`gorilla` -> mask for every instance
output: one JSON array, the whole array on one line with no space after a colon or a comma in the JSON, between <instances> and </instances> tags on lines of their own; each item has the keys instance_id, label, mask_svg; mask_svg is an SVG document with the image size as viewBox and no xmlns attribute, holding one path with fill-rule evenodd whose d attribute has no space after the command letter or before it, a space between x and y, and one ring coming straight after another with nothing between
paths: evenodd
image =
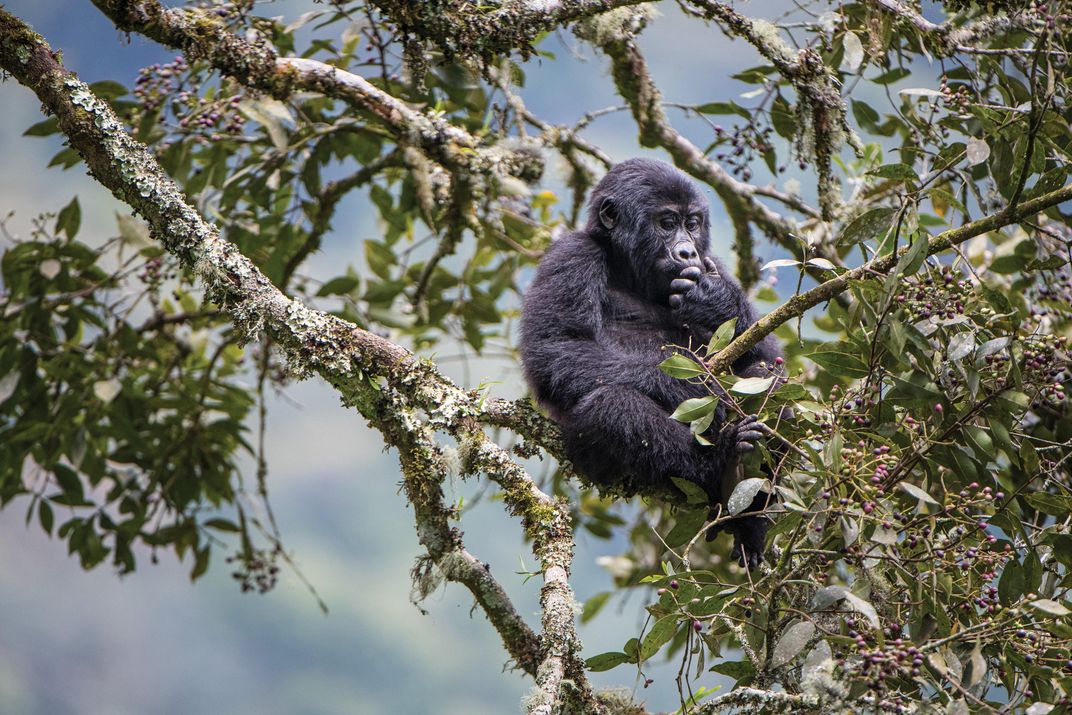
<instances>
[{"instance_id":1,"label":"gorilla","mask_svg":"<svg viewBox=\"0 0 1072 715\"><path fill-rule=\"evenodd\" d=\"M666 375L657 366L670 355L666 346L705 345L722 323L735 318L738 335L757 320L753 306L721 261L709 255L709 206L688 176L665 162L634 158L613 167L596 186L588 202L586 227L555 240L543 258L523 301L521 351L526 379L537 400L562 428L567 455L578 470L600 485L615 487L623 493L677 493L670 477L681 477L703 487L714 505L722 498L722 480L735 468L739 455L750 450L767 431L754 415L730 424L721 404L705 437L712 445L698 443L688 425L668 418L683 400L710 395L705 387ZM725 528L734 535L733 558L754 567L762 560L767 521L758 514L727 521ZM735 375L770 376L781 348L770 335L732 365ZM763 509L768 495L759 495L748 512Z\"/></svg>"}]
</instances>

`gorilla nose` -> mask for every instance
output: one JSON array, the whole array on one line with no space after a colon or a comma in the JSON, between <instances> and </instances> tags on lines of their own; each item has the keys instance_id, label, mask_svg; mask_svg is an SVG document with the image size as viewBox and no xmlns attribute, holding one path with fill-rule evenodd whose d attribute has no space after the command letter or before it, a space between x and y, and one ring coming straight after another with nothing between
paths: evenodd
<instances>
[{"instance_id":1,"label":"gorilla nose","mask_svg":"<svg viewBox=\"0 0 1072 715\"><path fill-rule=\"evenodd\" d=\"M674 250L674 254L677 258L686 263L695 261L698 257L698 253L693 245L688 243L681 243Z\"/></svg>"}]
</instances>

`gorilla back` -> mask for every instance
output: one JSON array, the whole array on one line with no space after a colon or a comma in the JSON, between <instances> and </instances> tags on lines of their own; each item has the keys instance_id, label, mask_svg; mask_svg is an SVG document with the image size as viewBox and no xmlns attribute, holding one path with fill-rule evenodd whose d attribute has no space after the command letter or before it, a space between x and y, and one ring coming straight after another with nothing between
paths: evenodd
<instances>
[{"instance_id":1,"label":"gorilla back","mask_svg":"<svg viewBox=\"0 0 1072 715\"><path fill-rule=\"evenodd\" d=\"M721 496L721 481L735 465L739 454L752 449L765 432L753 415L729 425L721 405L706 436L712 445L700 445L687 426L668 417L683 400L708 394L704 387L666 376L657 366L669 355L665 346L706 344L720 324L735 317L737 335L756 321L753 306L719 260L710 255L708 203L686 175L666 163L636 158L617 165L597 184L589 200L587 227L556 240L542 260L524 299L521 348L526 378L537 399L562 427L568 455L578 470L596 482L622 494L643 493L665 495L675 490L670 477L681 477L702 486L714 504ZM734 556L755 566L761 558L767 522L761 515L734 519L727 527L735 536ZM769 375L780 348L770 337L733 364L735 374Z\"/></svg>"}]
</instances>

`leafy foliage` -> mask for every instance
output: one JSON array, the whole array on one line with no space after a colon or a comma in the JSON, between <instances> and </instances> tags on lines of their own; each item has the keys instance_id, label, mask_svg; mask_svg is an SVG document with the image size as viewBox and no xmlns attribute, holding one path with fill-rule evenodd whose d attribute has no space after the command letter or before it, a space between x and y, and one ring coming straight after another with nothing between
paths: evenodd
<instances>
[{"instance_id":1,"label":"leafy foliage","mask_svg":"<svg viewBox=\"0 0 1072 715\"><path fill-rule=\"evenodd\" d=\"M894 270L831 292L825 306L778 328L788 356L763 376L713 374L708 361L731 343L735 326L727 322L706 346L678 346L661 366L669 376L706 384L711 397L686 401L672 414L702 440L720 403L735 415L760 414L773 436L742 464L724 514L710 514L702 491L678 479L685 502L621 504L552 469L544 485L570 502L575 525L602 539L628 533L628 548L610 564L616 587L585 602L583 622L631 588L648 597L646 624L617 650L587 658L591 671L644 669L653 657L680 658L679 694L685 710L713 695L710 671L790 698L757 707L838 713L863 703L877 711L957 713L1068 706L1072 692L1072 553L1068 339L1072 308L1071 219L1059 205L1010 226L1011 208L1066 185L1070 155L1067 8L1061 3L980 7L957 2L941 26L898 2L872 2L797 14L792 35L712 1L683 2L686 11L750 42L765 60L733 77L749 88L741 97L673 107L707 123L706 147L692 153L632 83L644 62L617 65L651 15L624 7L588 21L579 34L613 59L615 83L642 128L641 144L663 146L688 171L713 183L735 225L741 278L765 274L755 294L769 304L881 255L898 257ZM270 42L283 55L312 57L365 78L374 89L476 138L475 147L454 147L446 134L429 140L322 92L259 95L197 53L143 69L132 91L113 81L93 84L223 235L285 292L427 354L445 348L510 359L519 290L554 233L577 222L586 189L608 158L580 134L602 114L579 117L575 127L555 127L531 115L522 102L526 71L510 57L484 50L459 57L472 38L436 38L369 4L330 2L289 25L252 14L252 2L210 4L223 28ZM290 377L268 337L235 332L224 306L209 301L136 219L119 216L116 238L80 242L81 207L76 198L21 239L8 235L0 267L0 505L18 505L90 568L109 560L122 573L136 568L137 544L190 556L192 577L205 572L214 544L231 547L243 588L269 590L284 552L271 519L257 430L264 390L284 388ZM746 574L703 536L745 509L762 489L773 492L768 564ZM340 201L366 195L379 220L379 235L363 243L359 260L325 276L308 275L308 260L330 235ZM932 235L986 216L994 224L970 241L933 248ZM571 197L561 201L541 172L551 151L559 155ZM752 258L752 224L776 240L780 256L762 266ZM555 61L535 33L520 33L517 51ZM449 157L482 152L490 170L461 170ZM258 464L256 484L244 485L237 464L251 454ZM49 165L72 168L80 157L68 146ZM60 132L49 118L25 132L36 138ZM816 171L817 192L803 191L798 171ZM772 230L774 209L784 211L794 231Z\"/></svg>"}]
</instances>

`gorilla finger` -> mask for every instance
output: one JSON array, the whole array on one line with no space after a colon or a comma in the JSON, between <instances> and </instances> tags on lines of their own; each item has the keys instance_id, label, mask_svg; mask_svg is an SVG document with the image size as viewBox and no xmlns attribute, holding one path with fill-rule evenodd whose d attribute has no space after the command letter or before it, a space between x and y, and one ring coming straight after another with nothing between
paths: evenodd
<instances>
[{"instance_id":1,"label":"gorilla finger","mask_svg":"<svg viewBox=\"0 0 1072 715\"><path fill-rule=\"evenodd\" d=\"M718 274L717 266L714 261L711 257L705 256L703 260L704 260L704 264L708 272Z\"/></svg>"},{"instance_id":2,"label":"gorilla finger","mask_svg":"<svg viewBox=\"0 0 1072 715\"><path fill-rule=\"evenodd\" d=\"M737 434L738 441L742 441L754 442L761 439L765 436L765 432L757 429L749 429L745 430L739 430Z\"/></svg>"},{"instance_id":3,"label":"gorilla finger","mask_svg":"<svg viewBox=\"0 0 1072 715\"><path fill-rule=\"evenodd\" d=\"M736 448L738 452L749 452L754 450L755 446L750 442L744 441L740 441L736 443Z\"/></svg>"},{"instance_id":4,"label":"gorilla finger","mask_svg":"<svg viewBox=\"0 0 1072 715\"><path fill-rule=\"evenodd\" d=\"M747 562L748 561L749 568L757 568L762 560L762 556L758 553L754 552L748 554Z\"/></svg>"},{"instance_id":5,"label":"gorilla finger","mask_svg":"<svg viewBox=\"0 0 1072 715\"><path fill-rule=\"evenodd\" d=\"M703 271L698 267L694 266L690 266L685 268L679 273L679 277L695 281L699 280L703 273Z\"/></svg>"},{"instance_id":6,"label":"gorilla finger","mask_svg":"<svg viewBox=\"0 0 1072 715\"><path fill-rule=\"evenodd\" d=\"M682 296L679 294L671 294L669 298L669 303L672 308L677 308L681 306L682 302Z\"/></svg>"},{"instance_id":7,"label":"gorilla finger","mask_svg":"<svg viewBox=\"0 0 1072 715\"><path fill-rule=\"evenodd\" d=\"M671 281L670 287L672 292L679 293L687 292L696 286L696 282L695 281L683 278L679 278Z\"/></svg>"},{"instance_id":8,"label":"gorilla finger","mask_svg":"<svg viewBox=\"0 0 1072 715\"><path fill-rule=\"evenodd\" d=\"M730 555L731 559L740 559L742 554L742 548L740 543L735 543L731 551Z\"/></svg>"}]
</instances>

